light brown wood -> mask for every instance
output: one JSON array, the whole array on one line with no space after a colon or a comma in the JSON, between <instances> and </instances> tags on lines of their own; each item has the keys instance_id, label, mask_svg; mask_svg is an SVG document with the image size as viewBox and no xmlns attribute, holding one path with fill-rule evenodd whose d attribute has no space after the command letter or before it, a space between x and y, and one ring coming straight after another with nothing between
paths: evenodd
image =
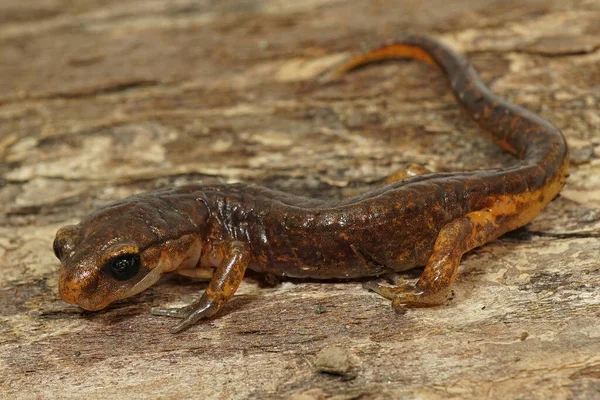
<instances>
[{"instance_id":1,"label":"light brown wood","mask_svg":"<svg viewBox=\"0 0 600 400\"><path fill-rule=\"evenodd\" d=\"M341 398L597 398L600 394L600 174L600 4L596 1L438 1L176 1L84 1L2 1L0 12L0 398L48 398L287 398L304 399ZM341 198L374 187L393 172L413 162L438 172L506 165L514 160L478 136L474 126L457 108L445 82L434 69L415 63L390 63L355 72L338 83L319 85L315 77L362 47L386 41L405 30L431 33L465 53L496 93L547 117L563 131L571 147L572 173L562 195L532 224L468 254L461 263L453 300L443 307L411 310L401 317L392 311L388 301L361 288L361 283L286 283L274 288L261 288L256 279L247 279L219 317L175 336L168 332L174 320L149 315L149 307L184 305L198 297L204 284L173 276L143 294L97 313L84 312L61 301L57 294L58 264L50 248L56 230L106 203L144 190L202 180L247 181L304 195Z\"/></svg>"}]
</instances>

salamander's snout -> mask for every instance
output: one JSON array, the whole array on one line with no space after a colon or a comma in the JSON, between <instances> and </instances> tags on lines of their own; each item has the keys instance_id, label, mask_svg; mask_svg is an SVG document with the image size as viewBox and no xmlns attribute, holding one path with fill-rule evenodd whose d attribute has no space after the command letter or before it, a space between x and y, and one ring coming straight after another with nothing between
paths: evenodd
<instances>
[{"instance_id":1,"label":"salamander's snout","mask_svg":"<svg viewBox=\"0 0 600 400\"><path fill-rule=\"evenodd\" d=\"M66 302L75 305L77 305L86 310L91 311L99 310L106 307L110 301L106 303L98 301L91 301L90 297L86 294L93 290L92 286L97 286L97 280L95 277L75 274L71 269L65 268L63 265L59 280L59 296Z\"/></svg>"},{"instance_id":2,"label":"salamander's snout","mask_svg":"<svg viewBox=\"0 0 600 400\"><path fill-rule=\"evenodd\" d=\"M63 269L59 281L59 294L62 299L66 302L74 305L78 305L78 300L80 296L81 291L79 286L73 283L72 277Z\"/></svg>"},{"instance_id":3,"label":"salamander's snout","mask_svg":"<svg viewBox=\"0 0 600 400\"><path fill-rule=\"evenodd\" d=\"M79 241L79 231L77 225L68 225L59 229L56 234L53 244L53 249L54 255L61 261L61 268L59 282L59 293L62 299L71 304L79 305L79 300L81 296L82 289L86 284L86 274L80 277L76 272L76 269L71 266L71 260L76 246Z\"/></svg>"}]
</instances>

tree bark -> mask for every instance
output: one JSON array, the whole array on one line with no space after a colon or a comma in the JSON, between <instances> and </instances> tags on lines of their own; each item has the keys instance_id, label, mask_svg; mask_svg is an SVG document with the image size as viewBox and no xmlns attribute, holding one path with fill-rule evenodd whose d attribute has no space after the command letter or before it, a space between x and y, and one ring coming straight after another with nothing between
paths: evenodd
<instances>
[{"instance_id":1,"label":"tree bark","mask_svg":"<svg viewBox=\"0 0 600 400\"><path fill-rule=\"evenodd\" d=\"M0 397L5 398L256 398L561 398L600 398L600 18L598 0L372 1L317 0L305 1L114 1L32 1L0 3ZM430 33L465 53L495 93L548 118L563 131L570 145L572 169L565 191L532 223L466 255L454 289L455 298L446 305L395 315L388 301L362 289L360 282L288 282L266 289L255 276L247 279L223 313L177 336L167 332L174 320L149 315L149 307L188 304L206 286L178 277L167 278L144 293L93 314L64 303L57 295L58 263L50 249L56 230L105 204L141 191L205 180L244 181L307 196L338 199L376 187L387 175L413 162L438 172L509 165L513 159L479 136L473 123L460 112L439 72L412 62L387 63L355 72L335 84L318 85L316 78L345 57L409 31Z\"/></svg>"}]
</instances>

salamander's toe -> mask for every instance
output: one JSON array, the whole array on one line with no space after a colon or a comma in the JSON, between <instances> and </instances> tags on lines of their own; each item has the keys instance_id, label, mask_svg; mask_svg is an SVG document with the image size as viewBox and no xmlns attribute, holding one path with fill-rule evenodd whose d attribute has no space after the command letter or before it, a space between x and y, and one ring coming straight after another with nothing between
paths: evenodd
<instances>
[{"instance_id":1,"label":"salamander's toe","mask_svg":"<svg viewBox=\"0 0 600 400\"><path fill-rule=\"evenodd\" d=\"M395 311L403 315L407 307L429 307L444 304L448 297L446 292L437 292L431 293L422 290L415 286L409 288L405 287L398 291L392 300L392 306Z\"/></svg>"},{"instance_id":2,"label":"salamander's toe","mask_svg":"<svg viewBox=\"0 0 600 400\"><path fill-rule=\"evenodd\" d=\"M397 275L393 274L384 277L389 281L396 284L395 286L384 285L376 281L370 281L363 284L364 288L374 292L392 301L392 308L399 314L404 314L407 308L418 307L425 307L444 304L447 298L447 294L445 291L437 292L428 292L415 285L409 283Z\"/></svg>"},{"instance_id":3,"label":"salamander's toe","mask_svg":"<svg viewBox=\"0 0 600 400\"><path fill-rule=\"evenodd\" d=\"M391 303L393 309L397 314L402 315L406 313L408 307L414 306L418 306L419 304L417 300L418 295L414 293L409 293L403 292L405 293L397 293L395 297L392 300L392 305Z\"/></svg>"},{"instance_id":4,"label":"salamander's toe","mask_svg":"<svg viewBox=\"0 0 600 400\"><path fill-rule=\"evenodd\" d=\"M158 316L166 316L176 318L184 318L193 308L189 306L178 308L165 308L155 307L150 309L150 314Z\"/></svg>"},{"instance_id":5,"label":"salamander's toe","mask_svg":"<svg viewBox=\"0 0 600 400\"><path fill-rule=\"evenodd\" d=\"M170 317L182 319L182 320L171 329L171 333L178 333L190 327L200 320L213 316L219 308L219 304L211 301L207 297L203 296L197 301L187 306L179 308L151 308L149 312L153 315Z\"/></svg>"},{"instance_id":6,"label":"salamander's toe","mask_svg":"<svg viewBox=\"0 0 600 400\"><path fill-rule=\"evenodd\" d=\"M364 282L362 285L363 288L369 291L371 291L381 295L382 294L378 293L381 286L377 281L373 280L373 281Z\"/></svg>"},{"instance_id":7,"label":"salamander's toe","mask_svg":"<svg viewBox=\"0 0 600 400\"><path fill-rule=\"evenodd\" d=\"M414 285L410 284L403 278L396 274L389 274L384 276L385 280L371 281L363 283L363 288L376 293L392 301L398 295L415 293L417 290ZM386 281L394 286L380 284Z\"/></svg>"}]
</instances>

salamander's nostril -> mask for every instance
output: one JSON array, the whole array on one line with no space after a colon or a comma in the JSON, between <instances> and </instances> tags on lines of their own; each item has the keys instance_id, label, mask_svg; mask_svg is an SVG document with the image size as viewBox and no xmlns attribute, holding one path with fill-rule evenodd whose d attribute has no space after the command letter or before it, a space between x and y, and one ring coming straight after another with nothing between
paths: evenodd
<instances>
[{"instance_id":1,"label":"salamander's nostril","mask_svg":"<svg viewBox=\"0 0 600 400\"><path fill-rule=\"evenodd\" d=\"M74 251L76 244L79 240L78 228L74 225L69 225L62 227L57 231L53 244L53 250L55 255L61 262L66 255L67 257Z\"/></svg>"}]
</instances>

